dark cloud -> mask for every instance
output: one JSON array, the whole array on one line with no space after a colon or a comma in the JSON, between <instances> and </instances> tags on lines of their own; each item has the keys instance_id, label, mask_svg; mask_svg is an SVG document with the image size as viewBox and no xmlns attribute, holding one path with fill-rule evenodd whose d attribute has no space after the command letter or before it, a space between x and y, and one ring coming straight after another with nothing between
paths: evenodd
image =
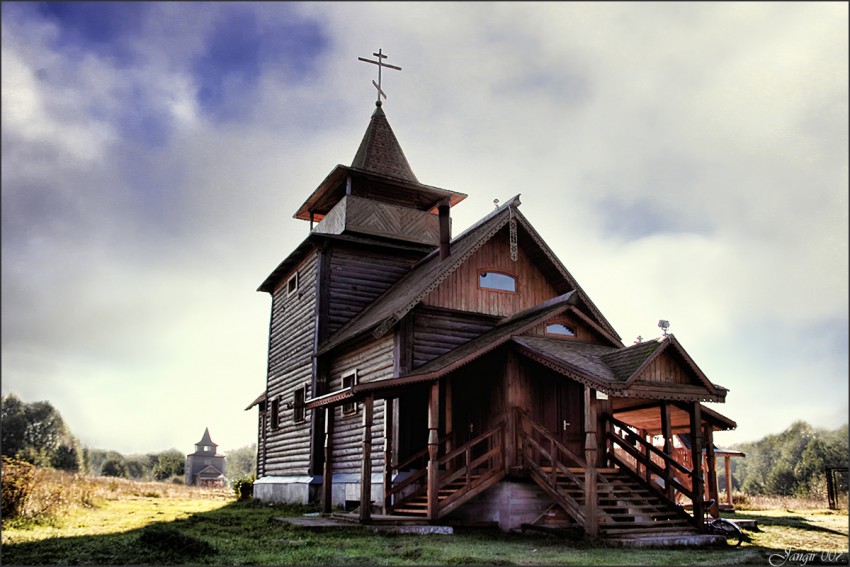
<instances>
[{"instance_id":1,"label":"dark cloud","mask_svg":"<svg viewBox=\"0 0 850 567\"><path fill-rule=\"evenodd\" d=\"M137 62L140 56L134 49L130 40L142 33L147 15L154 9L154 4L147 2L57 2L50 1L34 3L26 9L36 11L56 24L59 33L56 37L54 48L63 51L90 52L113 60L117 67L124 68Z\"/></svg>"}]
</instances>

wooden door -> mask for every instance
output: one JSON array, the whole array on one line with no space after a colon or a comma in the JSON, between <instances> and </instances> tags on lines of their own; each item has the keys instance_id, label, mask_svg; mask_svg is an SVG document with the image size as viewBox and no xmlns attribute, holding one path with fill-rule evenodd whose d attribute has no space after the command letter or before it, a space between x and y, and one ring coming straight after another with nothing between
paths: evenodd
<instances>
[{"instance_id":1,"label":"wooden door","mask_svg":"<svg viewBox=\"0 0 850 567\"><path fill-rule=\"evenodd\" d=\"M577 456L582 459L584 446L583 431L584 411L583 402L583 386L569 379L557 375L553 375L544 380L541 394L542 414L541 424L550 432L565 446Z\"/></svg>"}]
</instances>

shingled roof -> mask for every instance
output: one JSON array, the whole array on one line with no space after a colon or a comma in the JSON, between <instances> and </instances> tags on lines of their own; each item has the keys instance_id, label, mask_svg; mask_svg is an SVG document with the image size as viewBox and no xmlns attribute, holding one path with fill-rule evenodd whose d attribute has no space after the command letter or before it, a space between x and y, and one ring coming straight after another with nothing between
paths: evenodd
<instances>
[{"instance_id":1,"label":"shingled roof","mask_svg":"<svg viewBox=\"0 0 850 567\"><path fill-rule=\"evenodd\" d=\"M693 401L724 401L728 390L712 383L693 362L672 334L659 339L640 343L624 348L618 348L559 339L532 336L512 337L518 352L570 378L604 392L622 397L652 397L658 399ZM671 349L687 366L698 384L663 383L639 380L642 370L667 349Z\"/></svg>"},{"instance_id":2,"label":"shingled roof","mask_svg":"<svg viewBox=\"0 0 850 567\"><path fill-rule=\"evenodd\" d=\"M390 125L382 109L379 105L373 113L369 124L351 166L353 168L418 183L417 179L412 170Z\"/></svg>"},{"instance_id":3,"label":"shingled roof","mask_svg":"<svg viewBox=\"0 0 850 567\"><path fill-rule=\"evenodd\" d=\"M331 393L308 401L306 407L310 409L338 403L344 400L353 398L368 392L406 386L413 383L432 381L450 373L492 351L509 341L513 335L523 332L569 309L575 302L577 294L574 290L526 310L502 319L489 331L430 361L404 376L356 384L350 388Z\"/></svg>"}]
</instances>

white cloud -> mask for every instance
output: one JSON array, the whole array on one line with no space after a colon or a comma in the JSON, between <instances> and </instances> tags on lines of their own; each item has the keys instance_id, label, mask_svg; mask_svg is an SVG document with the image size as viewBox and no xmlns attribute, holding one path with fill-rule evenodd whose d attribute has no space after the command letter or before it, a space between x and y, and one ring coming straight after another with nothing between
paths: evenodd
<instances>
[{"instance_id":1,"label":"white cloud","mask_svg":"<svg viewBox=\"0 0 850 567\"><path fill-rule=\"evenodd\" d=\"M356 61L381 47L403 71L384 72L385 110L419 181L470 194L452 213L456 234L491 210L493 201L521 193L524 212L628 343L659 334L655 322L663 317L709 377L732 389L724 411L739 422L740 439L757 438L798 418L812 420L847 407L798 405L805 388L846 388L846 346L833 339L818 355L817 368L803 351L790 357L781 371L769 362L789 345L744 339L734 333L745 320L748 332L767 337L839 325L847 320L847 5L839 4L734 3L730 4L460 3L296 3L256 5L260 31L293 23L295 14L317 21L329 40L304 72L295 76L290 60L265 61L254 92L243 94L244 117L217 121L196 102L199 83L192 66L225 8L165 3L153 8L139 35L122 39L139 57L125 66L105 55L71 53L54 47L59 28L33 17L3 23L3 389L30 399L51 399L89 444L131 452L172 447L188 450L206 425L225 450L255 441L255 416L242 410L264 387L269 299L253 290L306 235L308 226L290 216L336 163L350 164L372 111L374 67ZM757 422L758 395L779 380L784 385ZM162 418L150 426L151 411Z\"/></svg>"}]
</instances>

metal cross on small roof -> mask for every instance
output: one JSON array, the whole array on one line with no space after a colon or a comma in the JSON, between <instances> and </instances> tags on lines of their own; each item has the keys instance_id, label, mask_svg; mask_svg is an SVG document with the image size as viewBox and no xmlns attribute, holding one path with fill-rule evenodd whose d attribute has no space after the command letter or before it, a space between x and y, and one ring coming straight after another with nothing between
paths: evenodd
<instances>
[{"instance_id":1,"label":"metal cross on small roof","mask_svg":"<svg viewBox=\"0 0 850 567\"><path fill-rule=\"evenodd\" d=\"M376 103L377 107L381 105L381 95L387 100L387 96L383 91L381 86L382 68L385 67L396 70L403 70L399 67L385 63L382 60L387 58L387 56L382 54L381 48L377 53L372 54L377 57L377 61L367 59L358 56L358 60L374 64L378 66L378 80L377 84L374 80L372 82L378 92L378 97Z\"/></svg>"}]
</instances>

